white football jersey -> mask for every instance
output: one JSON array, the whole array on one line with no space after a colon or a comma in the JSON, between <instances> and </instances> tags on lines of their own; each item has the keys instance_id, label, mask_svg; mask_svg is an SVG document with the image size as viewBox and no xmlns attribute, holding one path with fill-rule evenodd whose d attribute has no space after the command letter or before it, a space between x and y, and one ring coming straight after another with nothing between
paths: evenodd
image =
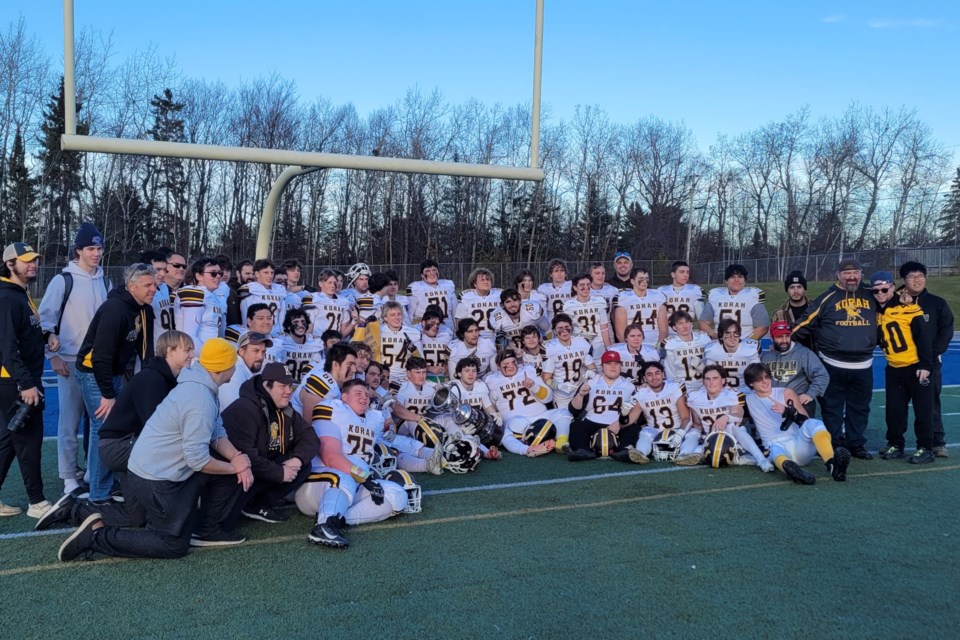
<instances>
[{"instance_id":1,"label":"white football jersey","mask_svg":"<svg viewBox=\"0 0 960 640\"><path fill-rule=\"evenodd\" d=\"M528 326L535 326L539 327L544 318L543 308L536 301L522 301L517 316L511 316L501 305L490 314L489 323L493 335L502 332L516 349L522 349L522 339L520 333L522 329Z\"/></svg>"},{"instance_id":2,"label":"white football jersey","mask_svg":"<svg viewBox=\"0 0 960 640\"><path fill-rule=\"evenodd\" d=\"M442 279L435 285L430 285L423 281L412 282L407 289L407 294L410 300L410 313L414 323L419 323L422 319L423 314L429 305L439 305L446 318L446 324L452 328L457 305L455 286L452 281Z\"/></svg>"},{"instance_id":3,"label":"white football jersey","mask_svg":"<svg viewBox=\"0 0 960 640\"><path fill-rule=\"evenodd\" d=\"M492 405L490 398L490 392L486 383L480 380L476 380L469 391L459 379L453 383L458 387L460 395L461 401L473 407L483 409Z\"/></svg>"},{"instance_id":4,"label":"white football jersey","mask_svg":"<svg viewBox=\"0 0 960 640\"><path fill-rule=\"evenodd\" d=\"M522 302L531 301L538 303L546 314L547 304L547 299L545 295L537 289L533 289L530 293L528 298L522 298ZM521 292L521 296L523 295Z\"/></svg>"},{"instance_id":5,"label":"white football jersey","mask_svg":"<svg viewBox=\"0 0 960 640\"><path fill-rule=\"evenodd\" d=\"M215 292L199 286L185 286L177 290L175 308L175 324L179 330L191 336L194 341L195 350L198 355L204 343L209 339L224 336L226 325L226 308L220 296Z\"/></svg>"},{"instance_id":6,"label":"white football jersey","mask_svg":"<svg viewBox=\"0 0 960 640\"><path fill-rule=\"evenodd\" d=\"M688 398L688 407L700 418L703 428L703 433L707 436L711 431L715 421L724 415L731 415L732 410L739 406L744 406L744 395L725 386L716 398L710 399L705 388L690 392Z\"/></svg>"},{"instance_id":7,"label":"white football jersey","mask_svg":"<svg viewBox=\"0 0 960 640\"><path fill-rule=\"evenodd\" d=\"M698 331L693 331L692 340L688 342L675 335L667 338L664 345L664 363L667 379L672 380L685 386L688 393L698 390L702 387L702 373L704 365L705 348L712 342L708 334Z\"/></svg>"},{"instance_id":8,"label":"white football jersey","mask_svg":"<svg viewBox=\"0 0 960 640\"><path fill-rule=\"evenodd\" d=\"M641 375L641 369L643 364L647 362L660 362L660 355L658 350L647 344L642 344L639 353L635 354L630 353L628 346L623 343L616 343L607 349L616 352L620 354L622 366L622 376L628 379L636 385L642 384Z\"/></svg>"},{"instance_id":9,"label":"white football jersey","mask_svg":"<svg viewBox=\"0 0 960 640\"><path fill-rule=\"evenodd\" d=\"M322 358L323 348L322 343L308 337L303 344L296 342L291 336L283 334L282 347L284 354L284 364L289 374L297 383L301 382L306 374Z\"/></svg>"},{"instance_id":10,"label":"white football jersey","mask_svg":"<svg viewBox=\"0 0 960 640\"><path fill-rule=\"evenodd\" d=\"M614 303L616 307L625 308L627 319L627 324L642 324L644 333L643 343L653 346L658 346L659 340L658 314L661 307L666 305L667 299L662 290L648 289L645 296L640 297L632 290L624 291L619 294Z\"/></svg>"},{"instance_id":11,"label":"white football jersey","mask_svg":"<svg viewBox=\"0 0 960 640\"><path fill-rule=\"evenodd\" d=\"M337 398L317 404L312 413L313 428L319 437L338 438L342 444L342 452L350 462L364 467L368 465L372 458L374 444L383 431L383 414L376 410L370 409L362 416L357 415L348 405ZM325 468L318 454L312 460L312 470L316 472Z\"/></svg>"},{"instance_id":12,"label":"white football jersey","mask_svg":"<svg viewBox=\"0 0 960 640\"><path fill-rule=\"evenodd\" d=\"M152 302L154 314L154 348L159 337L167 331L175 329L175 306L176 296L172 296L166 283L161 282L158 286Z\"/></svg>"},{"instance_id":13,"label":"white football jersey","mask_svg":"<svg viewBox=\"0 0 960 640\"><path fill-rule=\"evenodd\" d=\"M545 305L544 309L548 320L551 321L556 314L562 312L564 302L571 297L571 281L565 281L561 286L555 287L552 282L547 282L540 285L536 290L545 297Z\"/></svg>"},{"instance_id":14,"label":"white football jersey","mask_svg":"<svg viewBox=\"0 0 960 640\"><path fill-rule=\"evenodd\" d=\"M450 353L448 361L448 374L451 379L455 377L456 367L460 360L469 356L474 356L480 359L481 367L477 374L481 379L488 374L493 366L496 355L496 349L494 341L488 337L481 336L476 347L468 347L463 341L455 340L450 346Z\"/></svg>"},{"instance_id":15,"label":"white football jersey","mask_svg":"<svg viewBox=\"0 0 960 640\"><path fill-rule=\"evenodd\" d=\"M341 326L350 320L350 302L340 296L330 296L320 292L312 294L304 299L303 306L310 319L311 325L311 335L318 339L328 330L340 331Z\"/></svg>"},{"instance_id":16,"label":"white football jersey","mask_svg":"<svg viewBox=\"0 0 960 640\"><path fill-rule=\"evenodd\" d=\"M459 297L455 315L455 321L467 318L471 318L477 322L482 336L493 338L495 333L490 327L490 315L501 305L500 298L501 289L493 288L486 296L482 296L474 290L467 290L462 292Z\"/></svg>"},{"instance_id":17,"label":"white football jersey","mask_svg":"<svg viewBox=\"0 0 960 640\"><path fill-rule=\"evenodd\" d=\"M667 309L668 318L674 311L683 310L690 314L695 323L700 316L704 295L702 289L697 285L688 283L676 290L672 284L660 287L658 290L663 293L666 299L665 305ZM669 330L672 336L675 333L671 330Z\"/></svg>"},{"instance_id":18,"label":"white football jersey","mask_svg":"<svg viewBox=\"0 0 960 640\"><path fill-rule=\"evenodd\" d=\"M591 351L591 346L584 338L575 336L571 340L569 345L562 344L559 339L555 338L549 341L544 345L546 353L546 359L543 365L543 373L549 373L553 375L553 379L558 383L578 383L583 379L584 373L594 361Z\"/></svg>"},{"instance_id":19,"label":"white football jersey","mask_svg":"<svg viewBox=\"0 0 960 640\"><path fill-rule=\"evenodd\" d=\"M710 290L708 297L709 308L705 310L704 319L712 321L715 330L719 322L727 318L732 318L740 324L743 338L747 338L751 336L754 330L753 310L758 305L763 305L765 298L763 290L753 287L746 287L732 296L726 287L719 287Z\"/></svg>"},{"instance_id":20,"label":"white football jersey","mask_svg":"<svg viewBox=\"0 0 960 640\"><path fill-rule=\"evenodd\" d=\"M611 384L602 376L597 376L588 382L590 389L583 406L586 412L583 418L589 421L607 425L619 419L622 406L634 393L636 389L633 383L622 377L617 377Z\"/></svg>"},{"instance_id":21,"label":"white football jersey","mask_svg":"<svg viewBox=\"0 0 960 640\"><path fill-rule=\"evenodd\" d=\"M422 417L426 415L427 408L429 407L436 392L436 386L433 382L428 381L419 388L408 380L401 385L397 395L397 402L410 411ZM416 424L407 420L404 424L411 431Z\"/></svg>"},{"instance_id":22,"label":"white football jersey","mask_svg":"<svg viewBox=\"0 0 960 640\"><path fill-rule=\"evenodd\" d=\"M544 403L552 401L552 392L532 369L522 366L514 376L508 377L498 371L490 375L485 382L490 390L490 398L498 412L503 417L505 425L511 417L519 416L535 419L541 416L549 410ZM535 383L530 388L524 387L524 381L529 378ZM539 391L542 397L536 396Z\"/></svg>"},{"instance_id":23,"label":"white football jersey","mask_svg":"<svg viewBox=\"0 0 960 640\"><path fill-rule=\"evenodd\" d=\"M528 366L535 370L538 376L543 375L543 367L547 357L545 347L541 345L540 349L536 354L532 354L525 350L523 351L521 364L524 366Z\"/></svg>"},{"instance_id":24,"label":"white football jersey","mask_svg":"<svg viewBox=\"0 0 960 640\"><path fill-rule=\"evenodd\" d=\"M367 318L376 313L375 303L378 296L369 291L365 292L360 292L352 288L341 290L337 297L343 298L348 303L348 307L356 307L361 318Z\"/></svg>"},{"instance_id":25,"label":"white football jersey","mask_svg":"<svg viewBox=\"0 0 960 640\"><path fill-rule=\"evenodd\" d=\"M431 337L426 332L421 332L421 355L427 362L429 367L438 366L447 367L449 362L450 350L450 346L455 340L453 333L446 326L441 324L436 337Z\"/></svg>"},{"instance_id":26,"label":"white football jersey","mask_svg":"<svg viewBox=\"0 0 960 640\"><path fill-rule=\"evenodd\" d=\"M667 380L659 392L655 391L646 385L639 387L632 398L642 405L642 410L648 425L658 429L677 429L683 426L682 418L679 411L678 404L685 394L684 386L673 381Z\"/></svg>"},{"instance_id":27,"label":"white football jersey","mask_svg":"<svg viewBox=\"0 0 960 640\"><path fill-rule=\"evenodd\" d=\"M396 331L392 330L385 322L380 322L379 327L379 343L380 364L389 368L389 374L390 382L401 384L406 380L405 365L407 360L411 355L422 354L420 343L421 333L417 328L402 326Z\"/></svg>"},{"instance_id":28,"label":"white football jersey","mask_svg":"<svg viewBox=\"0 0 960 640\"><path fill-rule=\"evenodd\" d=\"M279 336L282 330L282 322L286 311L287 299L287 290L281 285L273 284L268 288L257 282L251 282L240 287L238 294L240 299L241 317L245 319L249 307L254 304L261 303L267 305L274 317L274 323L272 335Z\"/></svg>"},{"instance_id":29,"label":"white football jersey","mask_svg":"<svg viewBox=\"0 0 960 640\"><path fill-rule=\"evenodd\" d=\"M591 283L590 295L603 298L606 302L608 311L612 308L613 301L621 291L619 289L605 282L599 289L594 288Z\"/></svg>"},{"instance_id":30,"label":"white football jersey","mask_svg":"<svg viewBox=\"0 0 960 640\"><path fill-rule=\"evenodd\" d=\"M720 341L714 341L706 347L704 356L706 365L717 364L725 368L727 372L727 383L730 388L744 390L745 383L743 376L744 371L749 364L760 362L760 343L751 339L743 339L733 353L728 352Z\"/></svg>"},{"instance_id":31,"label":"white football jersey","mask_svg":"<svg viewBox=\"0 0 960 640\"><path fill-rule=\"evenodd\" d=\"M600 296L592 296L587 302L582 302L575 298L569 298L563 304L563 312L569 315L573 320L575 335L580 335L592 342L600 336L601 326L609 324L606 301Z\"/></svg>"}]
</instances>

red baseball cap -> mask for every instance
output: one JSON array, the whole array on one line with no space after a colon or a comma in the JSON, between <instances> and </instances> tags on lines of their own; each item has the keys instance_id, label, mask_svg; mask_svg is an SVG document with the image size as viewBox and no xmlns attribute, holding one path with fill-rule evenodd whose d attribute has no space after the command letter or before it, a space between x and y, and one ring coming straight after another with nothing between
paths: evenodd
<instances>
[{"instance_id":1,"label":"red baseball cap","mask_svg":"<svg viewBox=\"0 0 960 640\"><path fill-rule=\"evenodd\" d=\"M773 323L770 327L770 333L773 338L785 335L790 335L792 331L788 323L783 321L778 321Z\"/></svg>"},{"instance_id":2,"label":"red baseball cap","mask_svg":"<svg viewBox=\"0 0 960 640\"><path fill-rule=\"evenodd\" d=\"M622 362L620 355L617 351L609 350L602 355L601 359L601 363L618 362L618 363Z\"/></svg>"}]
</instances>

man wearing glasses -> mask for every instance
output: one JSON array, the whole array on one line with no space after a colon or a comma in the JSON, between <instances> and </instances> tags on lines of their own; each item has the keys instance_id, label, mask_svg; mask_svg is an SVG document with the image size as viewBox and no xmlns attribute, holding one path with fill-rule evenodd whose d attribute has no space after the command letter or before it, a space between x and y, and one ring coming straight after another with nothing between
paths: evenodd
<instances>
[{"instance_id":1,"label":"man wearing glasses","mask_svg":"<svg viewBox=\"0 0 960 640\"><path fill-rule=\"evenodd\" d=\"M226 325L225 302L217 292L223 275L222 271L216 260L210 257L202 257L195 262L191 268L196 284L182 287L176 292L175 319L177 329L192 337L198 353L206 341L213 338L224 337ZM172 264L168 260L168 267Z\"/></svg>"},{"instance_id":2,"label":"man wearing glasses","mask_svg":"<svg viewBox=\"0 0 960 640\"><path fill-rule=\"evenodd\" d=\"M873 351L877 344L877 303L871 291L862 285L862 266L855 258L847 258L838 263L837 282L815 299L793 331L793 340L814 345L830 376L829 385L820 400L823 420L831 434L834 448L845 446L854 457L866 460L874 458L867 448L865 432L868 424L873 382L872 367Z\"/></svg>"},{"instance_id":3,"label":"man wearing glasses","mask_svg":"<svg viewBox=\"0 0 960 640\"><path fill-rule=\"evenodd\" d=\"M903 287L920 307L927 320L931 333L933 352L933 367L930 374L931 386L933 390L933 408L932 412L933 430L933 454L939 458L948 458L945 442L940 395L942 390L942 356L946 351L954 334L954 317L951 309L944 299L929 292L926 288L927 269L922 263L910 260L901 266L899 272L904 281Z\"/></svg>"}]
</instances>

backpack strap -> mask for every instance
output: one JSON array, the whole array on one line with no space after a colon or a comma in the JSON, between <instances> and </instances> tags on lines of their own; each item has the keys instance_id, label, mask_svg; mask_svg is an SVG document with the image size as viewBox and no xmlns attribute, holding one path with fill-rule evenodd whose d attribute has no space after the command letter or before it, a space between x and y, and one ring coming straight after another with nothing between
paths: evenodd
<instances>
[{"instance_id":1,"label":"backpack strap","mask_svg":"<svg viewBox=\"0 0 960 640\"><path fill-rule=\"evenodd\" d=\"M59 337L62 320L66 305L73 288L73 277L71 273L65 271L60 274L64 281L64 290L59 310L57 323L52 332Z\"/></svg>"}]
</instances>

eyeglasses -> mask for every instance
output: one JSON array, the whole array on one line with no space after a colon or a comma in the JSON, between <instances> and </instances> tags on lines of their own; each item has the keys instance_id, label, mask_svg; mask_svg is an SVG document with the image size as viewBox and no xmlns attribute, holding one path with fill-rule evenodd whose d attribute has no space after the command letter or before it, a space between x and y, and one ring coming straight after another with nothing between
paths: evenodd
<instances>
[{"instance_id":1,"label":"eyeglasses","mask_svg":"<svg viewBox=\"0 0 960 640\"><path fill-rule=\"evenodd\" d=\"M879 293L884 294L888 293L891 289L891 287L885 287L883 288L873 288L872 291L875 294Z\"/></svg>"},{"instance_id":2,"label":"eyeglasses","mask_svg":"<svg viewBox=\"0 0 960 640\"><path fill-rule=\"evenodd\" d=\"M731 337L741 337L741 333L740 332L732 331L728 331L724 333L724 336Z\"/></svg>"},{"instance_id":3,"label":"eyeglasses","mask_svg":"<svg viewBox=\"0 0 960 640\"><path fill-rule=\"evenodd\" d=\"M185 263L173 263L171 262L167 265L175 269L183 269L187 266L186 265Z\"/></svg>"},{"instance_id":4,"label":"eyeglasses","mask_svg":"<svg viewBox=\"0 0 960 640\"><path fill-rule=\"evenodd\" d=\"M441 323L439 322L429 322L425 324L425 328L431 329L439 327Z\"/></svg>"},{"instance_id":5,"label":"eyeglasses","mask_svg":"<svg viewBox=\"0 0 960 640\"><path fill-rule=\"evenodd\" d=\"M909 275L904 279L911 280L922 280L926 278L925 274L920 273L917 273Z\"/></svg>"},{"instance_id":6,"label":"eyeglasses","mask_svg":"<svg viewBox=\"0 0 960 640\"><path fill-rule=\"evenodd\" d=\"M223 276L223 272L221 271L205 271L204 274L212 277L216 277L218 278Z\"/></svg>"}]
</instances>

